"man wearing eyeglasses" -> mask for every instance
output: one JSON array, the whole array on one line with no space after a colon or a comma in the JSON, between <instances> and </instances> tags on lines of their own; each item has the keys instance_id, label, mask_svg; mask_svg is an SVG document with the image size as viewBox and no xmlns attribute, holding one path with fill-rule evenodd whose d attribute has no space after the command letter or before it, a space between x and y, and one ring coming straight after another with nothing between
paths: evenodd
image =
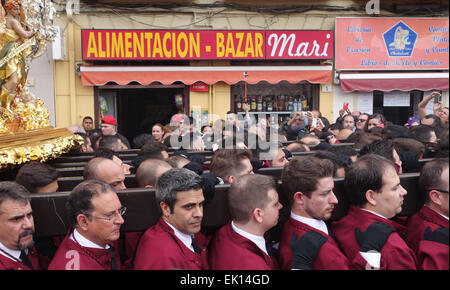
<instances>
[{"instance_id":1,"label":"man wearing eyeglasses","mask_svg":"<svg viewBox=\"0 0 450 290\"><path fill-rule=\"evenodd\" d=\"M422 169L419 179L419 185L425 199L425 204L420 210L408 220L408 232L406 240L409 245L416 253L419 259L419 263L422 269L437 270L449 270L449 159L435 159L426 163Z\"/></svg>"},{"instance_id":2,"label":"man wearing eyeglasses","mask_svg":"<svg viewBox=\"0 0 450 290\"><path fill-rule=\"evenodd\" d=\"M121 225L124 223L123 215L126 209L121 203L115 191L110 185L98 180L89 180L83 182L75 187L71 193L66 204L67 212L70 224L73 229L66 237L59 247L49 266L49 270L117 270L121 268L119 255L114 246L119 238Z\"/></svg>"}]
</instances>

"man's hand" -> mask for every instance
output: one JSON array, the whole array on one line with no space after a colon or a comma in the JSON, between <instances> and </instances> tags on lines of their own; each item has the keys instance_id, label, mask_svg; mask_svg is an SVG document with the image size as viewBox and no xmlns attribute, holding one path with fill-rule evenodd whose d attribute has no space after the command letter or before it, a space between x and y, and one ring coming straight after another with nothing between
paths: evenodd
<instances>
[{"instance_id":1,"label":"man's hand","mask_svg":"<svg viewBox=\"0 0 450 290\"><path fill-rule=\"evenodd\" d=\"M447 245L449 245L449 229L443 228L439 228L432 232L430 227L427 227L424 233L424 240L431 241Z\"/></svg>"},{"instance_id":2,"label":"man's hand","mask_svg":"<svg viewBox=\"0 0 450 290\"><path fill-rule=\"evenodd\" d=\"M367 228L365 232L363 232L358 228L355 229L355 233L356 239L361 248L360 249L361 252L365 252L372 251L380 252L387 240L391 233L395 232L395 229L386 224L378 222L375 222Z\"/></svg>"},{"instance_id":3,"label":"man's hand","mask_svg":"<svg viewBox=\"0 0 450 290\"><path fill-rule=\"evenodd\" d=\"M293 256L292 269L310 270L312 268L312 264L316 258L321 247L327 241L327 237L324 236L312 230L302 235L298 240L294 232L292 235L290 241L290 245L292 252Z\"/></svg>"}]
</instances>

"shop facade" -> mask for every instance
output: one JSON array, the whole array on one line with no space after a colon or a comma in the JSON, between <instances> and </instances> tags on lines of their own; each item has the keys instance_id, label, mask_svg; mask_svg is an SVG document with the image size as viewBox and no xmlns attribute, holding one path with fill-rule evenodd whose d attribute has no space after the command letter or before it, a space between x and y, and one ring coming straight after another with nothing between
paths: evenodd
<instances>
[{"instance_id":1,"label":"shop facade","mask_svg":"<svg viewBox=\"0 0 450 290\"><path fill-rule=\"evenodd\" d=\"M246 103L251 114L277 114L277 123L284 122L294 111L319 109L319 85L331 82L332 65L321 65L320 61L333 59L333 31L229 31L199 30L177 31L139 30L82 30L83 60L95 63L80 67L82 85L95 86L96 116L119 113L130 122L127 112L138 119L149 118L148 124L160 123L167 124L171 115L178 113L201 115L205 125L223 117L227 111L242 113ZM202 95L210 94L210 87L222 82L229 87L230 95L223 100L229 104L220 110L210 110L218 95L204 102L200 101ZM182 64L186 61L210 61L214 63L224 59L228 61L229 65L198 66ZM154 60L152 66L132 65L116 65L116 61L147 61ZM138 94L135 104L130 104L133 94L121 93L122 89L132 93L131 89L137 90L134 95ZM116 111L117 103L122 108L121 112ZM165 61L168 65L160 65L157 61ZM143 108L139 114L134 108ZM128 130L139 125L134 123ZM145 95L150 100L145 103ZM122 100L118 96L126 96Z\"/></svg>"},{"instance_id":2,"label":"shop facade","mask_svg":"<svg viewBox=\"0 0 450 290\"><path fill-rule=\"evenodd\" d=\"M424 97L434 91L439 91L442 95L443 105L449 107L449 18L351 18L336 18L335 30L336 34L335 80L334 93L334 120L338 117L338 113L344 102L349 102L351 111L359 111L371 114L380 113L386 116L387 120L400 125L405 124L410 116L418 116L417 105ZM433 102L429 102L428 113L433 113Z\"/></svg>"},{"instance_id":3,"label":"shop facade","mask_svg":"<svg viewBox=\"0 0 450 290\"><path fill-rule=\"evenodd\" d=\"M157 30L109 15L92 15L85 13L73 16L73 20L60 18L59 26L64 27L65 59L55 61L55 92L56 126L61 127L81 123L81 119L87 115L93 116L97 125L102 114L116 115L119 125L119 131L134 131L131 135L137 134L137 128L156 121L165 122L169 114L180 112L191 115L197 110L202 115L213 115L208 121L213 122L217 118L225 119L226 111L240 111L236 106L237 101L245 98L244 88L246 83L249 108L253 98L267 99L263 111L271 111L267 103L272 102L272 110L280 111L281 121L285 120L300 103L306 108L324 110L331 115L332 94L330 88L332 84L332 65L334 46L333 16L320 12L320 21L316 21L317 16L298 13L280 16L278 22L266 30L258 29L242 20L251 17L259 23L271 15L261 13L235 14L230 13L210 20L208 28L197 25L182 29ZM175 14L165 14L158 26L179 27L172 20L179 17ZM130 18L148 21L152 16L129 15ZM145 116L144 107L147 111L158 112L160 116ZM270 33L274 34L271 39L273 49L267 45ZM94 35L92 39L84 38L83 33ZM276 39L284 34L287 39ZM118 42L122 36L122 49ZM158 99L167 101L152 102ZM147 117L150 121L142 122Z\"/></svg>"}]
</instances>

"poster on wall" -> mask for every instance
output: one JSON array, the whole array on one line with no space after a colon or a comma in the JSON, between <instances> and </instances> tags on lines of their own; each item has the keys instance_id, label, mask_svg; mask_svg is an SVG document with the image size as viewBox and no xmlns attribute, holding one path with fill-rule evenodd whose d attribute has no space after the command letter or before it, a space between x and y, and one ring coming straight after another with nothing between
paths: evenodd
<instances>
[{"instance_id":1,"label":"poster on wall","mask_svg":"<svg viewBox=\"0 0 450 290\"><path fill-rule=\"evenodd\" d=\"M409 107L410 105L410 93L408 92L395 91L393 92L386 92L384 93L383 102L383 106L386 107Z\"/></svg>"},{"instance_id":2,"label":"poster on wall","mask_svg":"<svg viewBox=\"0 0 450 290\"><path fill-rule=\"evenodd\" d=\"M449 69L449 18L386 18L336 18L335 33L336 41L335 45L336 55L335 62L337 70L355 70L359 71L370 70L436 70Z\"/></svg>"},{"instance_id":3,"label":"poster on wall","mask_svg":"<svg viewBox=\"0 0 450 290\"><path fill-rule=\"evenodd\" d=\"M371 92L358 92L358 111L360 111L362 113L373 114L373 93Z\"/></svg>"}]
</instances>

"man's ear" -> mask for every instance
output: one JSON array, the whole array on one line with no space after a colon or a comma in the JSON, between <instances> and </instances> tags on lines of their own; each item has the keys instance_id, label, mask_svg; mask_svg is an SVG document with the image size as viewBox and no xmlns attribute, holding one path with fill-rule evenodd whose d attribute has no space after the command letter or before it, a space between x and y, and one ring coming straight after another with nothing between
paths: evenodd
<instances>
[{"instance_id":1,"label":"man's ear","mask_svg":"<svg viewBox=\"0 0 450 290\"><path fill-rule=\"evenodd\" d=\"M79 214L76 219L77 221L78 227L84 231L88 231L89 219L86 215L83 214Z\"/></svg>"},{"instance_id":2,"label":"man's ear","mask_svg":"<svg viewBox=\"0 0 450 290\"><path fill-rule=\"evenodd\" d=\"M171 215L171 211L169 205L168 205L165 203L161 201L160 204L161 209L162 213L162 216L167 218Z\"/></svg>"},{"instance_id":3,"label":"man's ear","mask_svg":"<svg viewBox=\"0 0 450 290\"><path fill-rule=\"evenodd\" d=\"M298 204L300 205L304 205L304 198L306 198L306 196L301 192L296 192L295 194L294 192L293 198L293 202Z\"/></svg>"},{"instance_id":4,"label":"man's ear","mask_svg":"<svg viewBox=\"0 0 450 290\"><path fill-rule=\"evenodd\" d=\"M430 201L435 204L441 206L442 204L442 195L439 191L433 190L432 190L428 193Z\"/></svg>"},{"instance_id":5,"label":"man's ear","mask_svg":"<svg viewBox=\"0 0 450 290\"><path fill-rule=\"evenodd\" d=\"M263 221L264 211L260 208L255 208L252 213L252 216L254 220L258 223L262 223Z\"/></svg>"},{"instance_id":6,"label":"man's ear","mask_svg":"<svg viewBox=\"0 0 450 290\"><path fill-rule=\"evenodd\" d=\"M367 200L367 202L371 205L375 207L377 205L378 193L372 190L367 190L365 196Z\"/></svg>"}]
</instances>

